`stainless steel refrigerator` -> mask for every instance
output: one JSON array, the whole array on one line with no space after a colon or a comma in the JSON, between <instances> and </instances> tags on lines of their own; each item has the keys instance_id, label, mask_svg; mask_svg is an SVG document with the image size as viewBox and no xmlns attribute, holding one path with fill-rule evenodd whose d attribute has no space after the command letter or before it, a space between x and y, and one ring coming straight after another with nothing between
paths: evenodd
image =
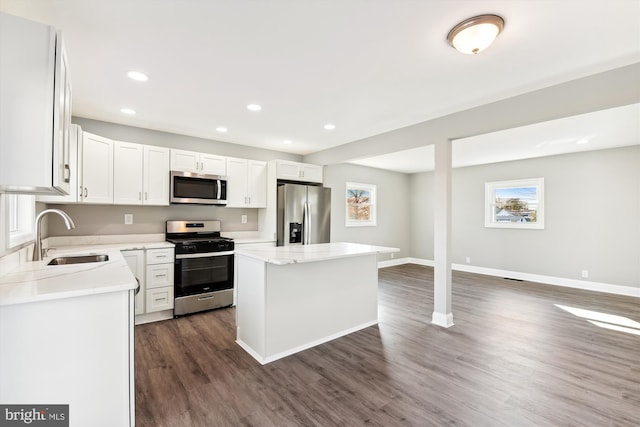
<instances>
[{"instance_id":1,"label":"stainless steel refrigerator","mask_svg":"<svg viewBox=\"0 0 640 427\"><path fill-rule=\"evenodd\" d=\"M326 187L295 184L280 184L277 189L277 246L325 243L330 243L331 189Z\"/></svg>"}]
</instances>

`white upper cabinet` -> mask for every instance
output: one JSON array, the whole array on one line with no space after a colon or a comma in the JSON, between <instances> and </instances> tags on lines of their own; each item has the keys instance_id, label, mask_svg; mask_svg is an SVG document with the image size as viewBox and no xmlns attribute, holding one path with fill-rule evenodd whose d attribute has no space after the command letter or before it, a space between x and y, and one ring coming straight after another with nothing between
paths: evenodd
<instances>
[{"instance_id":1,"label":"white upper cabinet","mask_svg":"<svg viewBox=\"0 0 640 427\"><path fill-rule=\"evenodd\" d=\"M83 132L80 126L72 124L71 127L69 146L70 160L70 187L68 195L41 195L37 196L37 201L48 203L76 203L80 201L80 185L79 180L81 177L81 158L79 162L80 148L82 145Z\"/></svg>"},{"instance_id":2,"label":"white upper cabinet","mask_svg":"<svg viewBox=\"0 0 640 427\"><path fill-rule=\"evenodd\" d=\"M248 160L247 181L247 194L249 203L248 207L257 208L265 208L267 204L267 163L262 161Z\"/></svg>"},{"instance_id":3,"label":"white upper cabinet","mask_svg":"<svg viewBox=\"0 0 640 427\"><path fill-rule=\"evenodd\" d=\"M85 203L108 204L113 204L113 166L114 142L110 139L86 132L83 133L82 154L81 202Z\"/></svg>"},{"instance_id":4,"label":"white upper cabinet","mask_svg":"<svg viewBox=\"0 0 640 427\"><path fill-rule=\"evenodd\" d=\"M72 93L66 56L61 33L52 27L0 12L0 144L2 151L0 158L0 192L9 192L39 194L68 194L70 190L70 178L73 173L70 160L69 141Z\"/></svg>"},{"instance_id":5,"label":"white upper cabinet","mask_svg":"<svg viewBox=\"0 0 640 427\"><path fill-rule=\"evenodd\" d=\"M226 175L226 157L209 154L175 149L171 149L171 170L176 171L180 171L214 175Z\"/></svg>"},{"instance_id":6,"label":"white upper cabinet","mask_svg":"<svg viewBox=\"0 0 640 427\"><path fill-rule=\"evenodd\" d=\"M119 141L115 141L114 146L114 204L137 205L169 205L169 149L165 148Z\"/></svg>"},{"instance_id":7,"label":"white upper cabinet","mask_svg":"<svg viewBox=\"0 0 640 427\"><path fill-rule=\"evenodd\" d=\"M227 158L227 207L238 208L266 208L267 176L267 162L237 158Z\"/></svg>"},{"instance_id":8,"label":"white upper cabinet","mask_svg":"<svg viewBox=\"0 0 640 427\"><path fill-rule=\"evenodd\" d=\"M323 166L281 160L277 160L277 179L306 182L323 183Z\"/></svg>"},{"instance_id":9,"label":"white upper cabinet","mask_svg":"<svg viewBox=\"0 0 640 427\"><path fill-rule=\"evenodd\" d=\"M144 158L143 169L144 173L143 186L143 204L148 205L169 205L170 179L170 151L168 148L144 145Z\"/></svg>"},{"instance_id":10,"label":"white upper cabinet","mask_svg":"<svg viewBox=\"0 0 640 427\"><path fill-rule=\"evenodd\" d=\"M119 141L114 141L114 182L113 186L114 200L114 204L142 204L143 196L143 145Z\"/></svg>"}]
</instances>

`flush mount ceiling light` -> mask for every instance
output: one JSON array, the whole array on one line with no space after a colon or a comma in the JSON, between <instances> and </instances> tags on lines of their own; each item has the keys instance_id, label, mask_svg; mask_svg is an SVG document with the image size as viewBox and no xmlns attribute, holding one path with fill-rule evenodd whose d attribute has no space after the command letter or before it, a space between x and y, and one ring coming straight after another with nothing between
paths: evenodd
<instances>
[{"instance_id":1,"label":"flush mount ceiling light","mask_svg":"<svg viewBox=\"0 0 640 427\"><path fill-rule=\"evenodd\" d=\"M248 106L247 104L247 109L251 111L259 111L263 108L259 105L257 104L249 104Z\"/></svg>"},{"instance_id":2,"label":"flush mount ceiling light","mask_svg":"<svg viewBox=\"0 0 640 427\"><path fill-rule=\"evenodd\" d=\"M121 108L120 111L124 114L131 115L135 115L136 113L136 111L130 108Z\"/></svg>"},{"instance_id":3,"label":"flush mount ceiling light","mask_svg":"<svg viewBox=\"0 0 640 427\"><path fill-rule=\"evenodd\" d=\"M218 126L217 128L216 126L216 131L221 133L225 133L229 130L226 127L222 126Z\"/></svg>"},{"instance_id":4,"label":"flush mount ceiling light","mask_svg":"<svg viewBox=\"0 0 640 427\"><path fill-rule=\"evenodd\" d=\"M335 124L331 123L328 123L324 125L324 129L327 130L334 130L336 128Z\"/></svg>"},{"instance_id":5,"label":"flush mount ceiling light","mask_svg":"<svg viewBox=\"0 0 640 427\"><path fill-rule=\"evenodd\" d=\"M467 54L476 54L490 46L504 27L504 21L500 16L494 15L480 15L465 20L456 25L448 34L447 39L450 45L462 53Z\"/></svg>"},{"instance_id":6,"label":"flush mount ceiling light","mask_svg":"<svg viewBox=\"0 0 640 427\"><path fill-rule=\"evenodd\" d=\"M285 140L284 139L283 144L288 145L292 144L292 141L290 140Z\"/></svg>"},{"instance_id":7,"label":"flush mount ceiling light","mask_svg":"<svg viewBox=\"0 0 640 427\"><path fill-rule=\"evenodd\" d=\"M141 82L146 81L149 79L147 75L143 73L135 71L129 71L127 74L129 78L133 79L134 80L139 81Z\"/></svg>"}]
</instances>

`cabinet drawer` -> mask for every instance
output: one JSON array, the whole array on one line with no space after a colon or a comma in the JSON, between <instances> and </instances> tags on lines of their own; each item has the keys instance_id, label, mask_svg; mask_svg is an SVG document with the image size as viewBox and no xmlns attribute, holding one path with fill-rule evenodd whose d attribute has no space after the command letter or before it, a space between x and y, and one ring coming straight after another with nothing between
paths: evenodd
<instances>
[{"instance_id":1,"label":"cabinet drawer","mask_svg":"<svg viewBox=\"0 0 640 427\"><path fill-rule=\"evenodd\" d=\"M174 290L172 286L170 287L166 287L146 290L146 311L147 313L171 309L173 309L174 305Z\"/></svg>"},{"instance_id":2,"label":"cabinet drawer","mask_svg":"<svg viewBox=\"0 0 640 427\"><path fill-rule=\"evenodd\" d=\"M169 286L173 287L174 281L174 264L158 264L154 265L147 266L146 271L146 289L158 288L163 287Z\"/></svg>"},{"instance_id":3,"label":"cabinet drawer","mask_svg":"<svg viewBox=\"0 0 640 427\"><path fill-rule=\"evenodd\" d=\"M172 263L174 262L174 248L164 248L162 249L151 249L147 250L146 255L146 261L147 265L153 264Z\"/></svg>"}]
</instances>

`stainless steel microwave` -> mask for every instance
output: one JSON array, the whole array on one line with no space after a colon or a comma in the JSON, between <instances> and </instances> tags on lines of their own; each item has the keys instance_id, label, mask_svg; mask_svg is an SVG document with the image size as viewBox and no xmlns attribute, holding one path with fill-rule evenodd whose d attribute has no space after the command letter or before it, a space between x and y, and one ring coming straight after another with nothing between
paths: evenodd
<instances>
[{"instance_id":1,"label":"stainless steel microwave","mask_svg":"<svg viewBox=\"0 0 640 427\"><path fill-rule=\"evenodd\" d=\"M227 176L212 175L178 171L171 171L170 200L171 204L196 204L227 205Z\"/></svg>"}]
</instances>

